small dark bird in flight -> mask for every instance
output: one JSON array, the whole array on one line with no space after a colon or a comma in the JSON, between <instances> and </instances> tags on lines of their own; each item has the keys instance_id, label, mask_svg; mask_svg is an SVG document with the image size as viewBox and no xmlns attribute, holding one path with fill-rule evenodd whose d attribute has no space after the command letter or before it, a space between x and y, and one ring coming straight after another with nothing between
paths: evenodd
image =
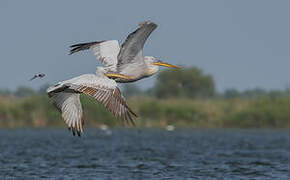
<instances>
[{"instance_id":1,"label":"small dark bird in flight","mask_svg":"<svg viewBox=\"0 0 290 180\"><path fill-rule=\"evenodd\" d=\"M43 73L38 73L40 74L36 74L29 80L31 81L35 79L36 78L42 78L46 75Z\"/></svg>"}]
</instances>

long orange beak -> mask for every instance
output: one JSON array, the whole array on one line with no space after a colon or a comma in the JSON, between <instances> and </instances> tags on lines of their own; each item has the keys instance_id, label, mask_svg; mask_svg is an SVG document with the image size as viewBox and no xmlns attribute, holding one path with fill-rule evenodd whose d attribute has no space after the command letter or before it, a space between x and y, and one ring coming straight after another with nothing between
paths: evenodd
<instances>
[{"instance_id":1,"label":"long orange beak","mask_svg":"<svg viewBox=\"0 0 290 180\"><path fill-rule=\"evenodd\" d=\"M157 65L167 67L177 68L181 68L182 67L178 66L167 63L159 61L157 62L152 63L153 65Z\"/></svg>"}]
</instances>

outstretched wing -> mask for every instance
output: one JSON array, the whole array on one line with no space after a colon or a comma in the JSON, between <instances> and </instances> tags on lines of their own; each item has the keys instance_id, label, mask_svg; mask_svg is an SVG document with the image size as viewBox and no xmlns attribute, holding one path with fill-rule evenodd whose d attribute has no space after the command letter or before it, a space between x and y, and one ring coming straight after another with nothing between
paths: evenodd
<instances>
[{"instance_id":1,"label":"outstretched wing","mask_svg":"<svg viewBox=\"0 0 290 180\"><path fill-rule=\"evenodd\" d=\"M98 73L97 75L91 74L85 74L69 80L61 82L55 87L52 87L47 90L48 94L53 96L53 93L83 93L92 97L103 104L116 118L121 119L127 123L131 122L134 126L134 122L132 116L138 117L128 106L118 87L116 82L106 77L102 74ZM75 122L71 124L74 126L71 127L73 131L82 132L82 128L81 130L77 128L78 123L74 121L82 121L79 119L72 119L72 115L63 116L65 121L71 122L71 121ZM61 102L61 97L55 96L54 101ZM67 106L68 109L74 109L71 105ZM65 111L61 108L62 114ZM72 113L72 110L67 112ZM66 120L65 117L69 119Z\"/></svg>"},{"instance_id":2,"label":"outstretched wing","mask_svg":"<svg viewBox=\"0 0 290 180\"><path fill-rule=\"evenodd\" d=\"M69 80L64 83L65 86L69 86L69 88L75 90L75 91L83 93L92 97L103 104L110 112L114 114L115 117L124 120L129 124L129 120L133 125L134 123L132 117L132 115L136 117L137 116L128 106L118 87L117 88L117 83L113 80L108 78L102 74L100 73L99 73L95 75L93 74L88 74L82 75L76 78Z\"/></svg>"},{"instance_id":3,"label":"outstretched wing","mask_svg":"<svg viewBox=\"0 0 290 180\"><path fill-rule=\"evenodd\" d=\"M29 80L31 81L37 78L39 76L35 75Z\"/></svg>"},{"instance_id":4,"label":"outstretched wing","mask_svg":"<svg viewBox=\"0 0 290 180\"><path fill-rule=\"evenodd\" d=\"M96 57L99 60L107 66L113 66L117 64L117 57L120 50L119 44L117 40L111 40L107 41L103 41L95 42L84 43L76 44L69 47L73 48L70 50L70 54L71 54L84 50L91 49L93 53Z\"/></svg>"},{"instance_id":5,"label":"outstretched wing","mask_svg":"<svg viewBox=\"0 0 290 180\"><path fill-rule=\"evenodd\" d=\"M126 64L132 63L134 61L143 61L143 59L142 50L147 39L153 31L157 28L157 24L153 22L149 21L146 21L139 24L139 28L135 31L130 34L129 35L123 44L122 44L120 52L118 55L118 67L123 65Z\"/></svg>"},{"instance_id":6,"label":"outstretched wing","mask_svg":"<svg viewBox=\"0 0 290 180\"><path fill-rule=\"evenodd\" d=\"M68 126L70 130L72 130L74 136L76 131L79 136L83 131L83 126L84 122L82 116L82 108L80 100L80 94L69 92L64 91L62 92L53 92L49 93L50 97L53 99L53 103L60 112L62 112L62 117L64 121Z\"/></svg>"}]
</instances>

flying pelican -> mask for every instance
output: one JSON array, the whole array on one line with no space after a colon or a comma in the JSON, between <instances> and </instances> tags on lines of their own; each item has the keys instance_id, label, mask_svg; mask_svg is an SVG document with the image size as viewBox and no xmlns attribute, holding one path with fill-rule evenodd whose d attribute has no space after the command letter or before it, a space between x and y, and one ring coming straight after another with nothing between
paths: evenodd
<instances>
[{"instance_id":1,"label":"flying pelican","mask_svg":"<svg viewBox=\"0 0 290 180\"><path fill-rule=\"evenodd\" d=\"M47 92L49 96L53 101L53 103L56 107L62 114L62 118L74 135L77 133L79 137L83 131L83 126L84 122L82 116L82 106L80 100L80 93L82 93L92 97L103 104L116 118L121 119L127 123L131 122L134 126L134 122L132 116L138 117L128 106L125 99L122 95L120 90L117 86L117 83L113 80L105 76L102 68L98 68L96 74L84 74L69 80L64 81L60 82L55 85L48 88Z\"/></svg>"},{"instance_id":2,"label":"flying pelican","mask_svg":"<svg viewBox=\"0 0 290 180\"><path fill-rule=\"evenodd\" d=\"M119 44L117 40L99 41L84 43L76 44L71 46L70 54L72 54L84 50L91 49L98 60L105 64L104 75L115 80L117 82L122 83L133 82L153 75L159 70L159 66L171 67L175 68L179 68L179 66L172 65L161 61L151 56L143 56L143 53L142 53L145 42L151 33L157 28L157 24L153 22L149 21L144 22L140 23L138 29L133 32L129 34L127 38L120 48Z\"/></svg>"}]
</instances>

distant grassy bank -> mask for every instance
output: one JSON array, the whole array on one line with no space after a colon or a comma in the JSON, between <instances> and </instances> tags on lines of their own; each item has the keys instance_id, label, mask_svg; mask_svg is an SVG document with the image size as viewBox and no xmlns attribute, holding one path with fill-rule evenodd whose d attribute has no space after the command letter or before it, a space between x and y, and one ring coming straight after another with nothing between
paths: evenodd
<instances>
[{"instance_id":1,"label":"distant grassy bank","mask_svg":"<svg viewBox=\"0 0 290 180\"><path fill-rule=\"evenodd\" d=\"M145 97L132 97L128 99L128 103L139 116L136 120L137 127L164 127L170 124L178 127L199 128L284 128L290 128L290 98L284 97L273 98L265 97L250 99L210 99L206 100L198 99L193 100L189 99L167 99L163 100ZM0 97L0 127L65 127L60 114L53 106L50 100L47 96L38 95L33 97L19 98L12 96ZM84 114L85 126L90 127L97 127L98 125L105 124L112 127L121 126L120 121L116 120L105 108L93 99L86 96L81 96L84 110Z\"/></svg>"}]
</instances>

